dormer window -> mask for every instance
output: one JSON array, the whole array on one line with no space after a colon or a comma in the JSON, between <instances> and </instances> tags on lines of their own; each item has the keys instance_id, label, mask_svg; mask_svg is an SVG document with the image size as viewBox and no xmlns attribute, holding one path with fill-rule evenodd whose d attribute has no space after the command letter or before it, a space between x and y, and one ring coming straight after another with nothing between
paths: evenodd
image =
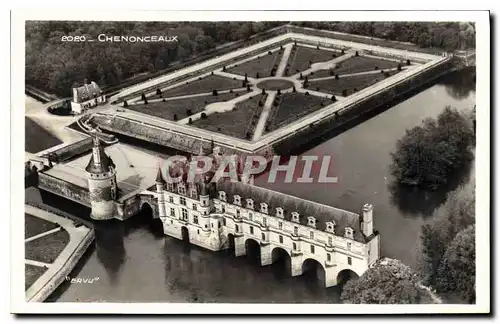
<instances>
[{"instance_id":1,"label":"dormer window","mask_svg":"<svg viewBox=\"0 0 500 324\"><path fill-rule=\"evenodd\" d=\"M349 227L346 227L345 230L345 237L351 239L353 239L353 229Z\"/></svg>"},{"instance_id":2,"label":"dormer window","mask_svg":"<svg viewBox=\"0 0 500 324\"><path fill-rule=\"evenodd\" d=\"M283 208L279 207L277 208L276 209L276 217L278 217L283 218L284 216L283 215L284 213Z\"/></svg>"},{"instance_id":3,"label":"dormer window","mask_svg":"<svg viewBox=\"0 0 500 324\"><path fill-rule=\"evenodd\" d=\"M254 207L254 203L252 199L247 199L246 202L246 207L249 209L253 209Z\"/></svg>"},{"instance_id":4,"label":"dormer window","mask_svg":"<svg viewBox=\"0 0 500 324\"><path fill-rule=\"evenodd\" d=\"M335 232L335 223L333 222L326 222L326 232L333 233Z\"/></svg>"},{"instance_id":5,"label":"dormer window","mask_svg":"<svg viewBox=\"0 0 500 324\"><path fill-rule=\"evenodd\" d=\"M174 191L174 184L171 182L167 182L167 190L170 191Z\"/></svg>"},{"instance_id":6,"label":"dormer window","mask_svg":"<svg viewBox=\"0 0 500 324\"><path fill-rule=\"evenodd\" d=\"M226 201L226 193L223 191L219 191L219 199L222 201Z\"/></svg>"},{"instance_id":7,"label":"dormer window","mask_svg":"<svg viewBox=\"0 0 500 324\"><path fill-rule=\"evenodd\" d=\"M299 217L299 213L295 212L292 212L291 215L291 221L297 223L301 222L300 221Z\"/></svg>"},{"instance_id":8,"label":"dormer window","mask_svg":"<svg viewBox=\"0 0 500 324\"><path fill-rule=\"evenodd\" d=\"M262 203L261 202L260 207L262 213L266 213L267 215L268 209L268 205L266 203Z\"/></svg>"},{"instance_id":9,"label":"dormer window","mask_svg":"<svg viewBox=\"0 0 500 324\"><path fill-rule=\"evenodd\" d=\"M308 226L315 228L316 228L316 221L315 217L310 216L306 219L308 220Z\"/></svg>"},{"instance_id":10,"label":"dormer window","mask_svg":"<svg viewBox=\"0 0 500 324\"><path fill-rule=\"evenodd\" d=\"M240 206L241 206L241 197L239 195L235 195L234 198L234 204Z\"/></svg>"},{"instance_id":11,"label":"dormer window","mask_svg":"<svg viewBox=\"0 0 500 324\"><path fill-rule=\"evenodd\" d=\"M194 188L193 187L190 191L190 194L191 198L196 199L197 199L197 190Z\"/></svg>"},{"instance_id":12,"label":"dormer window","mask_svg":"<svg viewBox=\"0 0 500 324\"><path fill-rule=\"evenodd\" d=\"M184 184L183 183L179 183L178 188L178 193L182 195L185 195L186 193L186 189Z\"/></svg>"}]
</instances>

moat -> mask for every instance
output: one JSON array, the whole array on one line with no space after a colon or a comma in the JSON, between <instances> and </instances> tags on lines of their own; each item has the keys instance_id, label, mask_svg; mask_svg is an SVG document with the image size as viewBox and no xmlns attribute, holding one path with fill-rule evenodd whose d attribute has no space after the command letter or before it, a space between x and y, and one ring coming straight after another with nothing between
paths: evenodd
<instances>
[{"instance_id":1,"label":"moat","mask_svg":"<svg viewBox=\"0 0 500 324\"><path fill-rule=\"evenodd\" d=\"M96 230L96 242L74 271L73 276L94 278L99 276L99 282L92 284L74 284L64 283L48 300L70 302L76 301L179 302L300 302L304 303L339 302L340 287L325 288L315 280L304 276L292 278L283 271L278 264L262 267L251 257L235 258L226 253L216 253L193 247L188 247L176 239L156 235L147 222L140 222L137 217L124 223L116 222L100 225ZM266 184L257 178L256 183L287 193L356 212L363 203L374 204L375 227L382 233L381 252L383 256L399 259L410 266L416 266L416 247L419 238L421 225L435 214L437 209L445 200L445 192L427 193L394 189L388 169L393 149L397 140L403 136L405 130L419 124L424 118L437 116L445 106L450 105L460 110L471 109L475 103L474 79L469 70L447 76L434 85L397 104L391 108L355 126L307 148L302 155L332 155L334 167L340 182L336 184L297 184L292 186L280 184ZM474 183L474 173L472 168L457 178L455 182Z\"/></svg>"}]
</instances>

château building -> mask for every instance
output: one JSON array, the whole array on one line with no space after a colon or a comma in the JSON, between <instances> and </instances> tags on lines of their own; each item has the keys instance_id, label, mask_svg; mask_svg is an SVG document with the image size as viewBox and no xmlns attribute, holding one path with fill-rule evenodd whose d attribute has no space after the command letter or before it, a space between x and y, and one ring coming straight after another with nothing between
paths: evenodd
<instances>
[{"instance_id":1,"label":"ch\u00e2teau building","mask_svg":"<svg viewBox=\"0 0 500 324\"><path fill-rule=\"evenodd\" d=\"M343 273L351 271L360 277L380 256L380 236L373 228L373 207L367 203L363 206L361 215L256 186L241 182L232 182L222 179L214 183L209 182L209 178L201 178L191 184L184 182L166 184L159 169L156 181L156 188L159 216L163 224L165 234L213 251L217 251L232 248L236 256L245 255L249 241L259 246L261 266L269 265L276 259L278 250L285 251L289 256L292 276L302 275L307 263L314 260L323 267L326 287L335 286Z\"/></svg>"}]
</instances>

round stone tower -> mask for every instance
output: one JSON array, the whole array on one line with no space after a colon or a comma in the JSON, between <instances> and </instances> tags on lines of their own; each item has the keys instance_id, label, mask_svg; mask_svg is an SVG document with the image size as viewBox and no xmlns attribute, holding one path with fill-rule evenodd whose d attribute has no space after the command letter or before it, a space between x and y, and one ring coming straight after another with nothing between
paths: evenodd
<instances>
[{"instance_id":1,"label":"round stone tower","mask_svg":"<svg viewBox=\"0 0 500 324\"><path fill-rule=\"evenodd\" d=\"M116 180L116 173L115 166L111 158L107 156L101 143L98 137L94 137L94 144L91 157L86 169L89 190L90 194L91 209L91 218L97 220L106 220L114 218L115 214L115 201L117 193Z\"/></svg>"}]
</instances>

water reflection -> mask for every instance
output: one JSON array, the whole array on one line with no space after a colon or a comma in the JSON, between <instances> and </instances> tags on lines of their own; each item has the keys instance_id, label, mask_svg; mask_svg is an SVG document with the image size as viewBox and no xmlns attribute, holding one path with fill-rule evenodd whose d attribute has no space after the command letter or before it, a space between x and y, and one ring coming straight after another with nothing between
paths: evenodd
<instances>
[{"instance_id":1,"label":"water reflection","mask_svg":"<svg viewBox=\"0 0 500 324\"><path fill-rule=\"evenodd\" d=\"M110 284L114 286L118 284L118 276L121 268L124 264L126 259L126 253L123 241L123 238L126 233L123 222L116 220L112 220L108 221L94 222L95 241L97 258L104 267L109 277Z\"/></svg>"},{"instance_id":2,"label":"water reflection","mask_svg":"<svg viewBox=\"0 0 500 324\"><path fill-rule=\"evenodd\" d=\"M396 205L403 215L416 216L422 216L425 218L432 216L435 210L443 204L446 200L449 192L470 181L472 165L472 160L469 160L460 167L460 168L450 175L448 183L437 190L425 190L412 186L402 185L393 180L388 185L389 192L391 193L391 200L392 204Z\"/></svg>"},{"instance_id":3,"label":"water reflection","mask_svg":"<svg viewBox=\"0 0 500 324\"><path fill-rule=\"evenodd\" d=\"M470 94L475 91L476 83L476 73L475 68L468 68L461 71L454 72L447 75L441 79L440 83L446 86L446 90L449 95L454 98L460 100L469 97Z\"/></svg>"}]
</instances>

